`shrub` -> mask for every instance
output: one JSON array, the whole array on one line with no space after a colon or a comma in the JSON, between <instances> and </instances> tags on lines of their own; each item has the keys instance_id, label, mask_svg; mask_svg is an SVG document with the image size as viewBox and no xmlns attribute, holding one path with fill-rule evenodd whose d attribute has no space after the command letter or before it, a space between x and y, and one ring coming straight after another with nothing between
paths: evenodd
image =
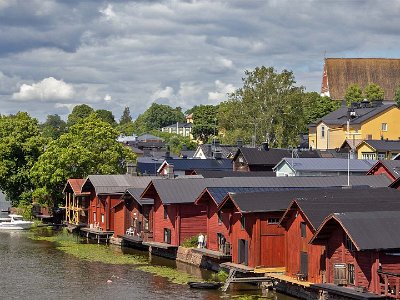
<instances>
[{"instance_id":1,"label":"shrub","mask_svg":"<svg viewBox=\"0 0 400 300\"><path fill-rule=\"evenodd\" d=\"M196 235L197 236L193 236L186 239L182 244L183 247L192 248L197 247L198 243L198 236Z\"/></svg>"}]
</instances>

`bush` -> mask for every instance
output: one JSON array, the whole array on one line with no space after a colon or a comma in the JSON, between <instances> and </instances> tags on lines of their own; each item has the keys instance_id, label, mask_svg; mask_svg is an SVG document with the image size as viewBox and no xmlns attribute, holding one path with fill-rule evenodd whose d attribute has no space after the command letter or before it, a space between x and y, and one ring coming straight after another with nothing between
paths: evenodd
<instances>
[{"instance_id":1,"label":"bush","mask_svg":"<svg viewBox=\"0 0 400 300\"><path fill-rule=\"evenodd\" d=\"M185 240L182 244L183 247L192 248L197 247L198 243L198 236L193 236Z\"/></svg>"},{"instance_id":2,"label":"bush","mask_svg":"<svg viewBox=\"0 0 400 300\"><path fill-rule=\"evenodd\" d=\"M225 282L228 277L228 273L222 270L221 270L217 273L212 274L210 279L213 281L218 282Z\"/></svg>"}]
</instances>

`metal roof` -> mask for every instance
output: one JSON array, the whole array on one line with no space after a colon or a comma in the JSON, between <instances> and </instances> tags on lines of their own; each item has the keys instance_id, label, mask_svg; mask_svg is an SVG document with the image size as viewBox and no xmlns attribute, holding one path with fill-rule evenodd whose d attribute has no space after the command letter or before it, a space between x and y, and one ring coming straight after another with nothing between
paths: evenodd
<instances>
[{"instance_id":1,"label":"metal roof","mask_svg":"<svg viewBox=\"0 0 400 300\"><path fill-rule=\"evenodd\" d=\"M350 124L360 124L369 119L383 112L388 109L396 106L396 104L392 102L389 103L383 102L382 105L373 107L354 108L354 111L357 117L350 119ZM326 115L320 119L315 122L316 125L322 122L328 125L336 125L341 126L346 124L348 120L348 112L349 108L347 106L343 106L338 109Z\"/></svg>"},{"instance_id":2,"label":"metal roof","mask_svg":"<svg viewBox=\"0 0 400 300\"><path fill-rule=\"evenodd\" d=\"M376 249L400 249L400 211L395 211L391 210L388 211L351 212L335 213L334 218L338 220L343 227L347 232L359 250Z\"/></svg>"},{"instance_id":3,"label":"metal roof","mask_svg":"<svg viewBox=\"0 0 400 300\"><path fill-rule=\"evenodd\" d=\"M197 170L197 169L193 171L197 174L201 175L205 178L214 178L235 177L276 177L275 173L271 171L266 171L248 172L244 172L229 170Z\"/></svg>"},{"instance_id":4,"label":"metal roof","mask_svg":"<svg viewBox=\"0 0 400 300\"><path fill-rule=\"evenodd\" d=\"M283 149L271 148L267 150L256 148L239 148L235 155L234 160L236 160L237 156L241 153L246 161L248 165L258 165L275 166L282 158L286 157L290 157L292 154L292 150L287 149ZM305 151L295 151L299 157L320 157L317 151L311 150Z\"/></svg>"},{"instance_id":5,"label":"metal roof","mask_svg":"<svg viewBox=\"0 0 400 300\"><path fill-rule=\"evenodd\" d=\"M358 172L367 173L371 168L377 161L375 160L355 159L329 158L290 158L284 157L274 168L275 172L279 166L283 164L287 164L293 171L328 171L336 172L343 171L341 172L347 171L348 167L348 163L351 172Z\"/></svg>"},{"instance_id":6,"label":"metal roof","mask_svg":"<svg viewBox=\"0 0 400 300\"><path fill-rule=\"evenodd\" d=\"M172 158L168 158L164 161L169 165L173 165L175 171L192 170L198 169L209 170L232 170L232 160L223 158L219 159L193 159L175 158L177 159Z\"/></svg>"},{"instance_id":7,"label":"metal roof","mask_svg":"<svg viewBox=\"0 0 400 300\"><path fill-rule=\"evenodd\" d=\"M150 205L154 204L154 199L148 198L141 198L141 195L144 190L144 188L128 188L122 197L124 198L129 195L131 197L140 205Z\"/></svg>"},{"instance_id":8,"label":"metal roof","mask_svg":"<svg viewBox=\"0 0 400 300\"><path fill-rule=\"evenodd\" d=\"M373 148L377 151L400 151L400 140L366 140L362 142L365 143Z\"/></svg>"},{"instance_id":9,"label":"metal roof","mask_svg":"<svg viewBox=\"0 0 400 300\"><path fill-rule=\"evenodd\" d=\"M149 184L151 180L158 177L144 176L120 175L89 175L86 180L82 187L82 192L88 192L93 187L96 194L123 194L127 188L145 188Z\"/></svg>"},{"instance_id":10,"label":"metal roof","mask_svg":"<svg viewBox=\"0 0 400 300\"><path fill-rule=\"evenodd\" d=\"M312 177L246 177L226 178L184 179L164 179L154 180L150 183L148 188L153 185L161 200L164 204L183 203L193 203L205 188L210 187L319 187L342 186L347 185L347 176L320 177L314 176ZM351 185L364 185L374 187L387 187L391 182L385 175L377 176L354 176L350 178Z\"/></svg>"},{"instance_id":11,"label":"metal roof","mask_svg":"<svg viewBox=\"0 0 400 300\"><path fill-rule=\"evenodd\" d=\"M380 161L391 173L396 179L400 177L400 161L398 160L383 160L381 161Z\"/></svg>"},{"instance_id":12,"label":"metal roof","mask_svg":"<svg viewBox=\"0 0 400 300\"><path fill-rule=\"evenodd\" d=\"M332 213L339 212L350 212L373 211L400 210L400 191L390 188L368 188L362 189L360 188L352 189L327 189L316 191L309 191L310 195L305 195L301 198L297 198L292 205L297 205L304 213L308 220L315 230L319 227L325 218ZM289 213L291 207L289 207L285 214L285 215Z\"/></svg>"}]
</instances>

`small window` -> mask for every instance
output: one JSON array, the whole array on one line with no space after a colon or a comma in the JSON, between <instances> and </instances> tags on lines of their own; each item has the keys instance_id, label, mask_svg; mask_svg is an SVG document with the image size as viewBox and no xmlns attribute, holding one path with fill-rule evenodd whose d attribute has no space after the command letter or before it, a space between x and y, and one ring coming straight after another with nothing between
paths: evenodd
<instances>
[{"instance_id":1,"label":"small window","mask_svg":"<svg viewBox=\"0 0 400 300\"><path fill-rule=\"evenodd\" d=\"M171 230L166 228L164 228L164 243L171 244Z\"/></svg>"},{"instance_id":2,"label":"small window","mask_svg":"<svg viewBox=\"0 0 400 300\"><path fill-rule=\"evenodd\" d=\"M218 214L218 225L221 225L222 223L222 212L220 211L219 210L217 216Z\"/></svg>"},{"instance_id":3,"label":"small window","mask_svg":"<svg viewBox=\"0 0 400 300\"><path fill-rule=\"evenodd\" d=\"M348 284L354 285L355 283L355 273L354 264L348 264L347 267L348 275L347 273L348 277Z\"/></svg>"},{"instance_id":4,"label":"small window","mask_svg":"<svg viewBox=\"0 0 400 300\"><path fill-rule=\"evenodd\" d=\"M301 236L302 238L306 238L306 224L305 222L301 222L300 225Z\"/></svg>"},{"instance_id":5,"label":"small window","mask_svg":"<svg viewBox=\"0 0 400 300\"><path fill-rule=\"evenodd\" d=\"M353 252L354 251L356 250L354 245L353 243L347 234L346 233L345 241L345 245L348 250Z\"/></svg>"},{"instance_id":6,"label":"small window","mask_svg":"<svg viewBox=\"0 0 400 300\"><path fill-rule=\"evenodd\" d=\"M325 126L321 126L321 138L324 138L325 136Z\"/></svg>"},{"instance_id":7,"label":"small window","mask_svg":"<svg viewBox=\"0 0 400 300\"><path fill-rule=\"evenodd\" d=\"M244 230L246 226L246 220L244 215L242 215L241 220L241 229Z\"/></svg>"},{"instance_id":8,"label":"small window","mask_svg":"<svg viewBox=\"0 0 400 300\"><path fill-rule=\"evenodd\" d=\"M372 134L367 134L366 136L366 140L372 140Z\"/></svg>"},{"instance_id":9,"label":"small window","mask_svg":"<svg viewBox=\"0 0 400 300\"><path fill-rule=\"evenodd\" d=\"M378 153L378 160L385 160L386 158L386 157L385 153Z\"/></svg>"},{"instance_id":10,"label":"small window","mask_svg":"<svg viewBox=\"0 0 400 300\"><path fill-rule=\"evenodd\" d=\"M381 126L381 130L383 131L387 131L388 127L387 123L382 123Z\"/></svg>"},{"instance_id":11,"label":"small window","mask_svg":"<svg viewBox=\"0 0 400 300\"><path fill-rule=\"evenodd\" d=\"M362 159L373 160L375 160L376 154L373 152L362 152Z\"/></svg>"},{"instance_id":12,"label":"small window","mask_svg":"<svg viewBox=\"0 0 400 300\"><path fill-rule=\"evenodd\" d=\"M97 219L96 212L93 212L93 222L97 222Z\"/></svg>"},{"instance_id":13,"label":"small window","mask_svg":"<svg viewBox=\"0 0 400 300\"><path fill-rule=\"evenodd\" d=\"M104 223L104 214L102 212L101 217L101 223Z\"/></svg>"},{"instance_id":14,"label":"small window","mask_svg":"<svg viewBox=\"0 0 400 300\"><path fill-rule=\"evenodd\" d=\"M164 208L164 219L168 219L168 215L167 206L162 207Z\"/></svg>"},{"instance_id":15,"label":"small window","mask_svg":"<svg viewBox=\"0 0 400 300\"><path fill-rule=\"evenodd\" d=\"M269 226L271 224L278 224L279 222L279 218L268 218L268 222Z\"/></svg>"}]
</instances>

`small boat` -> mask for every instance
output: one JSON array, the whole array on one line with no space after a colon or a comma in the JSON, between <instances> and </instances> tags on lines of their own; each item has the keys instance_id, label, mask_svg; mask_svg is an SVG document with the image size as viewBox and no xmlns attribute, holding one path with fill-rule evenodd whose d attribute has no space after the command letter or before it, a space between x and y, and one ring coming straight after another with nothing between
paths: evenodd
<instances>
[{"instance_id":1,"label":"small boat","mask_svg":"<svg viewBox=\"0 0 400 300\"><path fill-rule=\"evenodd\" d=\"M216 282L188 282L188 286L189 284L190 288L201 289L217 289L221 287L222 285L222 283Z\"/></svg>"},{"instance_id":2,"label":"small boat","mask_svg":"<svg viewBox=\"0 0 400 300\"><path fill-rule=\"evenodd\" d=\"M30 229L32 226L34 222L30 221L24 221L22 215L10 214L8 218L1 218L0 221L0 230L19 230Z\"/></svg>"}]
</instances>

